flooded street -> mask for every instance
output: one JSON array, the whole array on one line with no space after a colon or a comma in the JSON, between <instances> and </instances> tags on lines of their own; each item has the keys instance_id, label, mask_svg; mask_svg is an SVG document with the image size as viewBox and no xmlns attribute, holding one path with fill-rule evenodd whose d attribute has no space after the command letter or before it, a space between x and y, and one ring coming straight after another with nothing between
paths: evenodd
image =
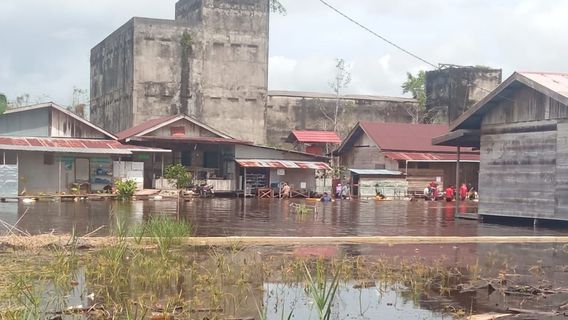
<instances>
[{"instance_id":1,"label":"flooded street","mask_svg":"<svg viewBox=\"0 0 568 320\"><path fill-rule=\"evenodd\" d=\"M190 221L195 235L212 237L235 236L500 236L564 235L564 228L488 223L454 218L454 204L445 202L375 201L344 200L326 204L296 200L220 199L181 201L121 201L37 202L32 204L0 203L0 216L5 223L34 234L50 233L83 235L97 230L96 236L119 235L107 245L77 251L73 244L39 246L39 251L20 251L6 244L0 248L0 283L4 289L0 291L9 311L20 305L41 315L49 315L66 310L74 310L61 319L113 318L110 315L141 314L135 319L146 319L148 314L176 314L179 319L254 319L311 319L319 319L326 306L331 306L331 319L463 319L470 315L497 312L506 313L515 308L562 314L561 308L568 299L568 247L561 243L528 243L506 244L482 243L356 244L314 244L246 245L237 241L225 246L190 247L173 242L174 231L167 229ZM458 210L464 213L477 213L477 202L464 202ZM293 208L302 203L313 211L299 215ZM318 308L318 299L328 294L335 298ZM37 304L12 299L17 296L32 297ZM143 240L135 234L155 230L145 235L155 237ZM166 224L150 227L158 221ZM190 232L181 230L181 238Z\"/></svg>"},{"instance_id":2,"label":"flooded street","mask_svg":"<svg viewBox=\"0 0 568 320\"><path fill-rule=\"evenodd\" d=\"M111 218L113 213L125 219L129 225L148 220L153 215L164 215L190 220L197 236L298 236L302 237L319 236L455 236L562 235L566 234L563 229L505 224L481 223L477 221L454 219L454 203L417 201L416 202L404 201L344 200L326 204L301 200L253 199L195 199L191 201L178 203L173 200L120 202L114 201L42 202L30 204L14 203L0 203L0 219L32 234L55 232L60 233L69 233L74 230L80 236L102 227L95 235L101 236L108 235L110 227L116 219ZM290 203L305 203L309 206L316 206L317 213L303 216L297 215L290 208ZM460 205L460 212L475 213L477 209L477 202L465 202Z\"/></svg>"}]
</instances>

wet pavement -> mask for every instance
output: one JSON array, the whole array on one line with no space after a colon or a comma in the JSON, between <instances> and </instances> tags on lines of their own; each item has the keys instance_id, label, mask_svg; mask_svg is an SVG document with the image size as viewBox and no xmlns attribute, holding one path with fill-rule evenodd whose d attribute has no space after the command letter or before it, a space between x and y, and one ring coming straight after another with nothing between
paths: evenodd
<instances>
[{"instance_id":1,"label":"wet pavement","mask_svg":"<svg viewBox=\"0 0 568 320\"><path fill-rule=\"evenodd\" d=\"M107 235L117 216L131 224L143 222L153 215L167 215L189 220L194 224L196 236L299 236L303 237L316 236L520 236L543 235L566 235L566 229L531 225L483 223L477 221L454 218L455 203L415 201L344 200L326 204L293 199L289 200L271 199L195 199L191 201L179 203L171 200L122 202L114 201L45 202L37 202L32 204L14 203L0 203L0 219L8 224L33 234L54 232L59 233L69 233L73 231L80 236L102 227L95 235ZM317 212L298 216L291 207L291 203L304 203L308 206L315 206ZM466 213L475 213L477 209L477 202L469 202L460 203L459 212ZM7 231L5 226L0 225L0 233Z\"/></svg>"}]
</instances>

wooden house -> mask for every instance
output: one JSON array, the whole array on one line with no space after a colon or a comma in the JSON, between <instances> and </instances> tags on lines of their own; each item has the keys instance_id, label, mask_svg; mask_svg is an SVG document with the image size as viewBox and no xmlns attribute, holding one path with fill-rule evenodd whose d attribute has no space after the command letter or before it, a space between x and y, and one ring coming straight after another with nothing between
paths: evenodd
<instances>
[{"instance_id":1,"label":"wooden house","mask_svg":"<svg viewBox=\"0 0 568 320\"><path fill-rule=\"evenodd\" d=\"M483 216L515 217L536 219L568 220L568 74L548 73L516 72L507 79L486 97L473 106L450 125L449 132L432 140L436 145L480 148L481 158L479 185L480 200L478 213Z\"/></svg>"},{"instance_id":2,"label":"wooden house","mask_svg":"<svg viewBox=\"0 0 568 320\"><path fill-rule=\"evenodd\" d=\"M134 164L127 160L134 155L143 155L170 151L157 148L148 148L124 145L118 141L115 135L96 126L66 109L53 103L45 103L31 106L8 110L0 116L0 197L13 197L24 192L28 194L69 192L75 190L84 193L103 191L104 187L112 186L116 178L139 179L140 189L143 185L140 163ZM129 169L117 171L118 167L128 165Z\"/></svg>"},{"instance_id":3,"label":"wooden house","mask_svg":"<svg viewBox=\"0 0 568 320\"><path fill-rule=\"evenodd\" d=\"M381 123L377 122L360 122L353 129L334 154L340 158L339 162L341 166L347 168L351 173L354 194L361 196L372 196L375 191L391 196L422 193L427 184L432 181L436 181L440 187L456 184L456 167L458 156L456 147L438 146L432 145L432 138L447 132L449 126L436 124ZM460 181L476 186L479 162L479 153L469 148L464 148L460 155L461 164L460 169Z\"/></svg>"},{"instance_id":4,"label":"wooden house","mask_svg":"<svg viewBox=\"0 0 568 320\"><path fill-rule=\"evenodd\" d=\"M296 190L304 190L304 194L316 190L316 170L328 170L327 158L306 153L254 145L250 142L239 140L202 123L196 119L186 115L177 115L158 118L147 121L117 134L119 140L124 143L146 147L158 147L172 150L171 154L163 154L161 158L145 158L145 181L155 183L146 187L169 188L167 181L163 179L164 167L173 164L183 164L192 174L194 183L211 185L217 193L232 193L240 191L249 194L263 194L259 190L278 189L279 183L286 182ZM272 195L272 191L268 190L268 194Z\"/></svg>"}]
</instances>

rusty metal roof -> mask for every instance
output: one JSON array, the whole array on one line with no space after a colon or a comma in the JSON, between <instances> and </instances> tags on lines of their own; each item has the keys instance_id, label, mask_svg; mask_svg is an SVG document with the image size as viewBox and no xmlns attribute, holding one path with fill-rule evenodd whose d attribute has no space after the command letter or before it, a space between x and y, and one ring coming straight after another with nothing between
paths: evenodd
<instances>
[{"instance_id":1,"label":"rusty metal roof","mask_svg":"<svg viewBox=\"0 0 568 320\"><path fill-rule=\"evenodd\" d=\"M131 128L125 130L118 133L117 134L118 139L122 141L130 138L136 136L140 136L158 129L179 120L183 119L196 125L220 137L228 139L232 139L232 137L209 126L191 117L181 114L183 115L174 115L162 117L157 118L149 120Z\"/></svg>"},{"instance_id":2,"label":"rusty metal roof","mask_svg":"<svg viewBox=\"0 0 568 320\"><path fill-rule=\"evenodd\" d=\"M332 143L337 144L341 143L341 139L336 132L330 131L298 130L293 130L289 136L286 141L289 142L294 142L296 141L304 143Z\"/></svg>"},{"instance_id":3,"label":"rusty metal roof","mask_svg":"<svg viewBox=\"0 0 568 320\"><path fill-rule=\"evenodd\" d=\"M234 139L230 139L214 137L202 137L180 136L171 136L167 137L153 136L142 136L140 137L132 137L130 141L140 141L174 143L202 143L225 144L244 144L249 145L252 143L246 141Z\"/></svg>"},{"instance_id":4,"label":"rusty metal roof","mask_svg":"<svg viewBox=\"0 0 568 320\"><path fill-rule=\"evenodd\" d=\"M359 125L363 132L383 151L422 152L437 152L456 153L456 147L438 146L432 145L432 138L439 136L447 132L449 126L442 124L419 124L397 123L360 122ZM472 152L471 148L464 148L461 152Z\"/></svg>"},{"instance_id":5,"label":"rusty metal roof","mask_svg":"<svg viewBox=\"0 0 568 320\"><path fill-rule=\"evenodd\" d=\"M253 159L237 159L235 160L241 167L256 168L264 168L287 169L302 169L325 170L330 170L331 168L327 163L323 162L296 161L284 160L275 160Z\"/></svg>"},{"instance_id":6,"label":"rusty metal roof","mask_svg":"<svg viewBox=\"0 0 568 320\"><path fill-rule=\"evenodd\" d=\"M394 160L408 161L412 161L443 162L457 162L457 153L415 153L393 152L385 153L385 157ZM480 162L480 154L460 154L460 161L467 162Z\"/></svg>"},{"instance_id":7,"label":"rusty metal roof","mask_svg":"<svg viewBox=\"0 0 568 320\"><path fill-rule=\"evenodd\" d=\"M568 98L568 73L555 73L533 72L520 72L518 73L542 85L547 88L556 92Z\"/></svg>"},{"instance_id":8,"label":"rusty metal roof","mask_svg":"<svg viewBox=\"0 0 568 320\"><path fill-rule=\"evenodd\" d=\"M0 136L0 150L34 151L53 152L76 153L110 154L125 155L133 154L131 152L171 152L168 150L126 145L114 140L80 139L47 138L25 137L10 137Z\"/></svg>"}]
</instances>

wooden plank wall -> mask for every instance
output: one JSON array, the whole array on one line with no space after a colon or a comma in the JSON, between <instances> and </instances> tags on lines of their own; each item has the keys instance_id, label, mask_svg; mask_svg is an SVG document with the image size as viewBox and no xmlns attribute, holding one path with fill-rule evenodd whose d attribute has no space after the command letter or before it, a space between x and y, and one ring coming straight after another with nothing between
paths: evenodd
<instances>
[{"instance_id":1,"label":"wooden plank wall","mask_svg":"<svg viewBox=\"0 0 568 320\"><path fill-rule=\"evenodd\" d=\"M557 124L557 147L556 170L556 191L555 195L556 207L556 218L568 220L568 122L562 121Z\"/></svg>"},{"instance_id":2,"label":"wooden plank wall","mask_svg":"<svg viewBox=\"0 0 568 320\"><path fill-rule=\"evenodd\" d=\"M556 149L557 137L556 130L552 130L548 121L540 126L542 131L537 130L539 122L526 123L532 129L537 131L530 131L518 124L508 124L485 126L482 131L481 144L480 184L479 189L481 199L478 212L483 215L511 216L533 218L552 218L555 213L556 183Z\"/></svg>"}]
</instances>

